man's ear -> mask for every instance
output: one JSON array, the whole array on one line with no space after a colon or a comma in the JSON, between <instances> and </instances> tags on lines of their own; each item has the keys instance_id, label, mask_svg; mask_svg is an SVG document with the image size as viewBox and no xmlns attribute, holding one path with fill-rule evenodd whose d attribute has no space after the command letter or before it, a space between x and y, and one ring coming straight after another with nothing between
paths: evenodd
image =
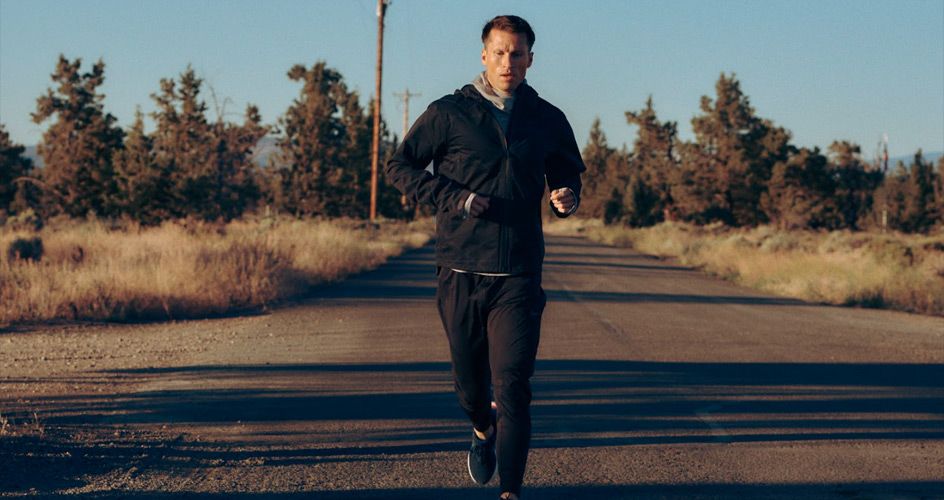
<instances>
[{"instance_id":1,"label":"man's ear","mask_svg":"<svg viewBox=\"0 0 944 500\"><path fill-rule=\"evenodd\" d=\"M486 49L484 46L481 53L481 61L483 66L487 65L486 64Z\"/></svg>"},{"instance_id":2,"label":"man's ear","mask_svg":"<svg viewBox=\"0 0 944 500\"><path fill-rule=\"evenodd\" d=\"M530 51L528 56L529 58L528 66L526 67L530 68L533 63L534 55L534 53Z\"/></svg>"}]
</instances>

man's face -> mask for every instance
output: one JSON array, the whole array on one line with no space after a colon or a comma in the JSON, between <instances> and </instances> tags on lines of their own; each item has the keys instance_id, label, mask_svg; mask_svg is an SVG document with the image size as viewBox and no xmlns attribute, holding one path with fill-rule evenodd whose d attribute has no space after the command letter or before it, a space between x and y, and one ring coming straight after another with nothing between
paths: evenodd
<instances>
[{"instance_id":1,"label":"man's face","mask_svg":"<svg viewBox=\"0 0 944 500\"><path fill-rule=\"evenodd\" d=\"M493 88L505 92L513 92L525 78L527 70L533 62L533 54L529 51L526 35L493 29L489 34L482 52L482 62L485 67L487 79Z\"/></svg>"}]
</instances>

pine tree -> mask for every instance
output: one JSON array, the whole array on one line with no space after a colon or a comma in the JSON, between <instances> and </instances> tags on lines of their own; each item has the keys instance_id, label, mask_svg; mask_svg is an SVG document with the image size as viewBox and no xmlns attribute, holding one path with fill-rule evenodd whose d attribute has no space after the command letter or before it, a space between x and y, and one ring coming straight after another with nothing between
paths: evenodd
<instances>
[{"instance_id":1,"label":"pine tree","mask_svg":"<svg viewBox=\"0 0 944 500\"><path fill-rule=\"evenodd\" d=\"M51 79L57 86L37 99L37 111L32 114L33 121L38 124L56 117L43 136L37 150L44 160L43 176L50 191L45 194L64 212L72 216L84 216L91 212L101 215L113 215L116 206L112 156L122 146L123 132L116 124L116 118L103 110L104 95L97 92L104 81L104 63L99 59L90 72L80 73L81 59L70 61L61 55Z\"/></svg>"},{"instance_id":2,"label":"pine tree","mask_svg":"<svg viewBox=\"0 0 944 500\"><path fill-rule=\"evenodd\" d=\"M678 165L675 156L677 144L677 124L673 122L660 122L653 107L652 96L648 97L645 108L637 112L627 111L625 115L629 124L638 126L637 138L634 143L633 158L639 171L638 188L646 191L646 204L635 203L634 214L634 225L649 225L663 221L665 212L674 204L671 194L671 181L677 175ZM638 212L643 207L652 213L643 214Z\"/></svg>"},{"instance_id":3,"label":"pine tree","mask_svg":"<svg viewBox=\"0 0 944 500\"><path fill-rule=\"evenodd\" d=\"M860 229L871 209L873 200L873 193L884 177L881 171L871 167L861 159L861 150L858 145L847 141L834 141L829 148L829 168L836 182L834 197L841 219L837 227L846 228L855 230Z\"/></svg>"},{"instance_id":4,"label":"pine tree","mask_svg":"<svg viewBox=\"0 0 944 500\"><path fill-rule=\"evenodd\" d=\"M155 224L172 217L174 205L172 180L168 174L155 160L153 150L153 140L144 132L144 115L138 108L135 116L135 120L124 141L124 149L117 154L115 160L115 169L122 212L134 219L149 225Z\"/></svg>"},{"instance_id":5,"label":"pine tree","mask_svg":"<svg viewBox=\"0 0 944 500\"><path fill-rule=\"evenodd\" d=\"M261 189L256 180L253 152L260 139L268 133L269 127L262 124L258 108L253 105L247 105L244 117L244 122L240 125L224 122L221 114L213 125L213 143L211 161L215 168L212 186L214 201L205 217L211 218L220 218L231 220L240 216L249 209L255 206L261 197Z\"/></svg>"},{"instance_id":6,"label":"pine tree","mask_svg":"<svg viewBox=\"0 0 944 500\"><path fill-rule=\"evenodd\" d=\"M771 121L756 116L747 96L741 90L740 83L733 74L729 77L722 73L716 85L716 99L702 96L701 105L702 115L693 118L692 123L696 138L695 143L681 148L682 166L677 184L679 196L685 200L681 211L690 219L699 222L719 220L731 225L755 225L766 221L760 202L775 163L787 160L790 135L785 129L773 126Z\"/></svg>"},{"instance_id":7,"label":"pine tree","mask_svg":"<svg viewBox=\"0 0 944 500\"><path fill-rule=\"evenodd\" d=\"M628 207L629 185L636 173L632 156L624 144L622 148L612 151L606 160L605 186L610 190L603 206L603 219L605 224L624 223L629 223L627 207Z\"/></svg>"},{"instance_id":8,"label":"pine tree","mask_svg":"<svg viewBox=\"0 0 944 500\"><path fill-rule=\"evenodd\" d=\"M23 155L25 147L13 142L4 125L0 122L0 215L7 213L14 213L18 211L15 202L19 198L24 198L30 186L22 182L14 182L19 178L27 176L31 173L33 166L31 160Z\"/></svg>"},{"instance_id":9,"label":"pine tree","mask_svg":"<svg viewBox=\"0 0 944 500\"><path fill-rule=\"evenodd\" d=\"M296 215L331 215L336 207L333 202L332 184L336 181L340 152L343 146L343 126L338 116L338 96L346 94L340 73L327 67L322 60L309 69L302 65L295 65L288 72L289 80L303 82L300 94L279 120L284 136L277 141L280 151L278 160L289 166L281 173L282 195L282 208Z\"/></svg>"},{"instance_id":10,"label":"pine tree","mask_svg":"<svg viewBox=\"0 0 944 500\"><path fill-rule=\"evenodd\" d=\"M253 149L270 128L263 125L257 107L247 105L243 124L239 125L225 122L223 110L219 110L216 120L212 122L206 116L208 106L201 96L203 81L189 65L177 80L161 79L160 92L151 95L159 108L152 114L157 126L153 136L154 161L161 176L169 181L169 213L176 217L191 215L207 220L236 218L257 202L261 195L252 160Z\"/></svg>"},{"instance_id":11,"label":"pine tree","mask_svg":"<svg viewBox=\"0 0 944 500\"><path fill-rule=\"evenodd\" d=\"M937 222L935 214L934 199L934 175L931 164L923 159L923 152L919 149L914 155L914 159L908 171L906 186L906 195L904 207L901 217L901 226L904 231L913 232L926 232Z\"/></svg>"},{"instance_id":12,"label":"pine tree","mask_svg":"<svg viewBox=\"0 0 944 500\"><path fill-rule=\"evenodd\" d=\"M371 164L372 126L371 117L359 103L359 96L357 92L350 92L339 96L340 121L343 139L340 145L337 159L338 165L342 166L339 177L336 182L336 208L332 211L339 215L360 218L369 217ZM373 99L368 104L367 109L373 109ZM378 203L378 211L383 212L382 204ZM385 130L381 136L385 136Z\"/></svg>"},{"instance_id":13,"label":"pine tree","mask_svg":"<svg viewBox=\"0 0 944 500\"><path fill-rule=\"evenodd\" d=\"M801 148L795 152L784 162L778 162L774 167L767 191L762 198L762 205L770 222L782 229L819 228L833 229L839 222L839 214L833 194L835 190L835 183L828 166L827 158L816 147L812 150Z\"/></svg>"},{"instance_id":14,"label":"pine tree","mask_svg":"<svg viewBox=\"0 0 944 500\"><path fill-rule=\"evenodd\" d=\"M360 105L359 93L348 90L341 74L319 60L310 69L300 64L292 67L287 74L290 80L303 83L300 93L279 120L282 135L277 142L280 152L271 162L279 167L269 174L267 198L281 209L299 216L305 215L367 217L370 204L370 167L372 132L371 101L366 109ZM399 202L400 197L392 186L388 186L378 178L378 211L386 216L401 217L405 215ZM380 159L391 153L391 138L385 122L381 119L380 132Z\"/></svg>"},{"instance_id":15,"label":"pine tree","mask_svg":"<svg viewBox=\"0 0 944 500\"><path fill-rule=\"evenodd\" d=\"M729 224L733 222L727 202L724 166L710 150L706 150L691 142L682 142L678 148L682 159L679 166L670 182L670 192L673 200L672 213L673 217L703 225L713 221L721 221Z\"/></svg>"},{"instance_id":16,"label":"pine tree","mask_svg":"<svg viewBox=\"0 0 944 500\"><path fill-rule=\"evenodd\" d=\"M171 186L171 213L175 218L189 215L204 216L211 214L211 206L216 198L214 194L215 165L212 161L214 150L214 138L206 116L207 105L200 97L202 82L189 65L180 76L179 83L172 79L161 79L159 92L151 95L158 108L151 114L157 125L153 135L154 160L159 169L168 176Z\"/></svg>"},{"instance_id":17,"label":"pine tree","mask_svg":"<svg viewBox=\"0 0 944 500\"><path fill-rule=\"evenodd\" d=\"M597 117L593 122L589 134L588 141L582 152L582 157L587 169L582 176L583 187L581 192L580 209L581 216L592 218L603 218L605 205L609 198L613 187L612 183L614 179L609 178L607 169L608 161L615 151L608 146L606 136L601 127L601 120Z\"/></svg>"},{"instance_id":18,"label":"pine tree","mask_svg":"<svg viewBox=\"0 0 944 500\"><path fill-rule=\"evenodd\" d=\"M908 183L909 177L908 170L903 162L899 162L894 172L884 177L883 181L873 194L873 223L876 227L900 230L907 230L905 226L905 219L907 199L909 195L909 188Z\"/></svg>"},{"instance_id":19,"label":"pine tree","mask_svg":"<svg viewBox=\"0 0 944 500\"><path fill-rule=\"evenodd\" d=\"M624 195L622 213L622 220L628 225L634 227L642 227L654 225L659 222L661 213L656 209L661 201L659 194L646 183L644 176L641 171L632 173Z\"/></svg>"}]
</instances>

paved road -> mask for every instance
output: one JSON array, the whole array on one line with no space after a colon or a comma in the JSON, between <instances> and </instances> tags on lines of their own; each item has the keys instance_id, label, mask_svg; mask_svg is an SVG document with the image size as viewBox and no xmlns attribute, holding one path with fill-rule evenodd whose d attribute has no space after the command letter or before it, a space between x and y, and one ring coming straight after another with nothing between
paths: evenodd
<instances>
[{"instance_id":1,"label":"paved road","mask_svg":"<svg viewBox=\"0 0 944 500\"><path fill-rule=\"evenodd\" d=\"M793 497L856 498L944 497L944 319L891 312L818 306L743 289L672 263L573 238L549 237L544 283L549 298L534 385L534 432L526 498L662 498ZM0 414L14 422L0 439L0 496L69 494L87 498L290 498L496 498L498 486L474 487L465 474L465 453L469 432L451 391L447 350L433 302L435 280L431 249L425 248L394 259L387 265L266 315L153 325L58 327L0 333Z\"/></svg>"}]
</instances>

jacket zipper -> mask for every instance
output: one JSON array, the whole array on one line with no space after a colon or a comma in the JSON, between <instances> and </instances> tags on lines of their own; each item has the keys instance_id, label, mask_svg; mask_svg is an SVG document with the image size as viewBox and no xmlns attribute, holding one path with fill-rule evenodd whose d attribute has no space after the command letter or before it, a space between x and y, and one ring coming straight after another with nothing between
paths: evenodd
<instances>
[{"instance_id":1,"label":"jacket zipper","mask_svg":"<svg viewBox=\"0 0 944 500\"><path fill-rule=\"evenodd\" d=\"M505 133L502 129L501 125L490 109L486 109L486 111L496 127L501 139L504 155L503 181L507 184L507 178L509 175L510 163L508 141ZM505 248L506 233L505 224L499 224L499 272L511 272L507 265L508 257L508 252ZM503 205L501 210L507 210L507 206ZM511 117L509 117L509 131L511 124ZM506 214L498 214L503 219Z\"/></svg>"}]
</instances>

